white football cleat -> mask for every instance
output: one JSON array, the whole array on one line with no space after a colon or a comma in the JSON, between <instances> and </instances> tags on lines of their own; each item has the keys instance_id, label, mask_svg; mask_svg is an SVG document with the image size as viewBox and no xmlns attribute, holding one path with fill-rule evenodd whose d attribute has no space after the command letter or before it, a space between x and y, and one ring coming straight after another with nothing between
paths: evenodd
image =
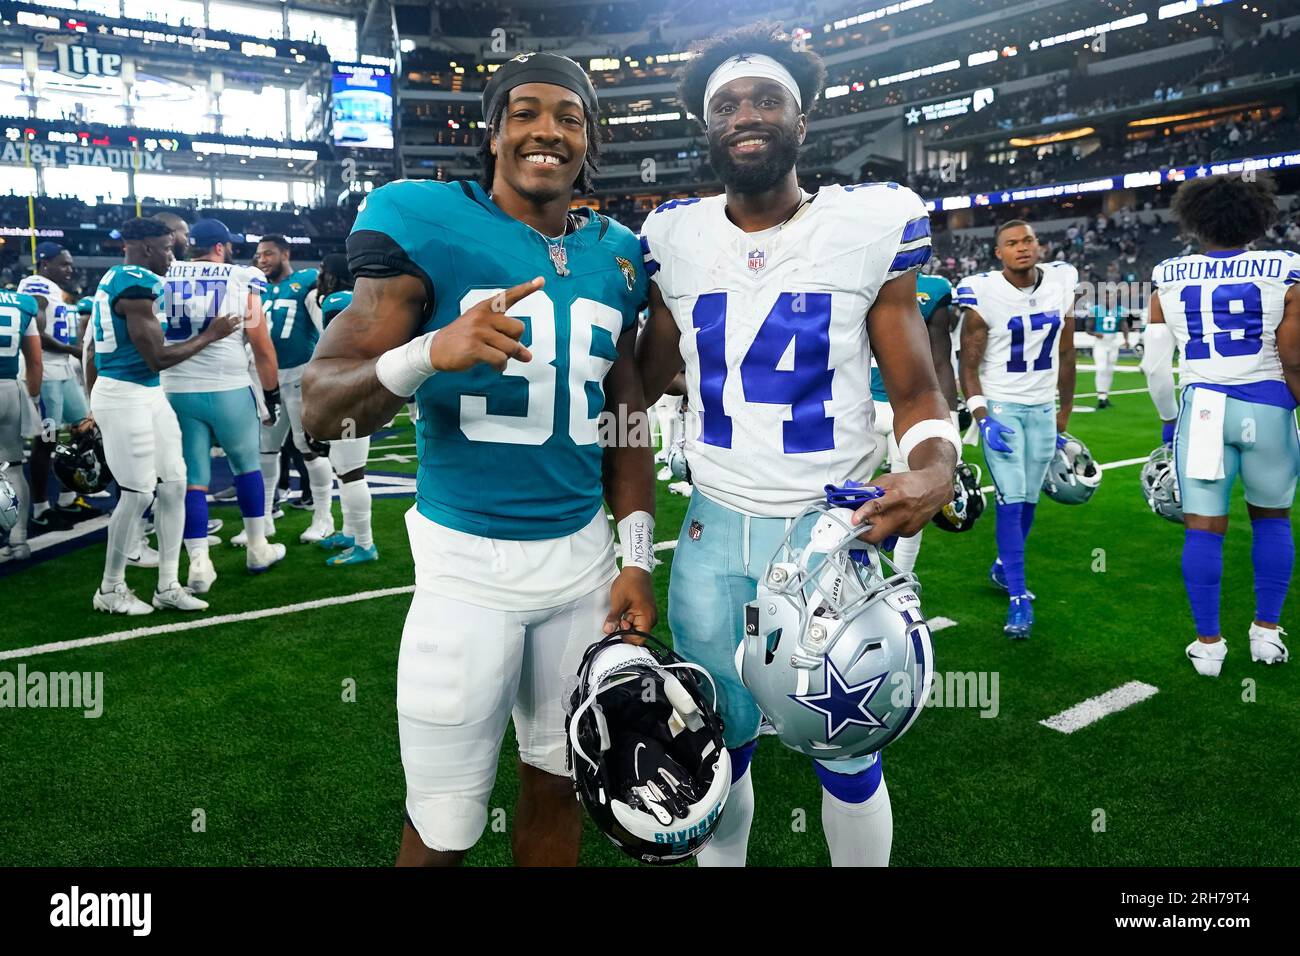
<instances>
[{"instance_id":1,"label":"white football cleat","mask_svg":"<svg viewBox=\"0 0 1300 956\"><path fill-rule=\"evenodd\" d=\"M246 553L246 568L251 573L262 573L284 558L286 553L285 544L267 542L259 547L249 547Z\"/></svg>"},{"instance_id":2,"label":"white football cleat","mask_svg":"<svg viewBox=\"0 0 1300 956\"><path fill-rule=\"evenodd\" d=\"M193 592L199 594L207 593L218 576L210 557L204 556L190 559L187 580L187 587Z\"/></svg>"},{"instance_id":3,"label":"white football cleat","mask_svg":"<svg viewBox=\"0 0 1300 956\"><path fill-rule=\"evenodd\" d=\"M239 548L246 548L248 543L246 530L242 530L231 539L229 543L233 546ZM276 535L276 528L273 520L267 518L264 523L265 537L269 539Z\"/></svg>"},{"instance_id":4,"label":"white football cleat","mask_svg":"<svg viewBox=\"0 0 1300 956\"><path fill-rule=\"evenodd\" d=\"M131 566L150 569L159 567L159 554L157 550L149 546L146 540L142 538L139 552L134 556L128 557L127 564Z\"/></svg>"},{"instance_id":5,"label":"white football cleat","mask_svg":"<svg viewBox=\"0 0 1300 956\"><path fill-rule=\"evenodd\" d=\"M207 526L207 533L210 537L216 535L222 528L224 524L222 519L216 518L218 519L209 519Z\"/></svg>"},{"instance_id":6,"label":"white football cleat","mask_svg":"<svg viewBox=\"0 0 1300 956\"><path fill-rule=\"evenodd\" d=\"M1201 642L1198 638L1186 647L1186 654L1198 673L1203 676L1218 677L1227 652L1226 641L1222 639L1214 643Z\"/></svg>"},{"instance_id":7,"label":"white football cleat","mask_svg":"<svg viewBox=\"0 0 1300 956\"><path fill-rule=\"evenodd\" d=\"M117 584L111 592L105 593L97 588L91 605L97 610L112 614L121 614L135 616L146 615L152 613L153 608L136 597L135 593L123 582Z\"/></svg>"},{"instance_id":8,"label":"white football cleat","mask_svg":"<svg viewBox=\"0 0 1300 956\"><path fill-rule=\"evenodd\" d=\"M26 542L14 543L0 548L0 563L12 561L20 561L30 559L32 553L30 547Z\"/></svg>"},{"instance_id":9,"label":"white football cleat","mask_svg":"<svg viewBox=\"0 0 1300 956\"><path fill-rule=\"evenodd\" d=\"M667 481L673 478L672 468L666 465L657 471L656 478L659 481Z\"/></svg>"},{"instance_id":10,"label":"white football cleat","mask_svg":"<svg viewBox=\"0 0 1300 956\"><path fill-rule=\"evenodd\" d=\"M1287 633L1280 627L1273 629L1265 628L1252 623L1249 633L1252 662L1262 662L1266 664L1285 663L1289 658L1289 651L1280 638Z\"/></svg>"},{"instance_id":11,"label":"white football cleat","mask_svg":"<svg viewBox=\"0 0 1300 956\"><path fill-rule=\"evenodd\" d=\"M154 593L152 600L153 607L159 609L169 608L182 611L197 611L206 610L209 606L207 602L196 598L190 589L177 583L172 586L165 591Z\"/></svg>"},{"instance_id":12,"label":"white football cleat","mask_svg":"<svg viewBox=\"0 0 1300 956\"><path fill-rule=\"evenodd\" d=\"M319 522L314 519L307 529L300 535L299 539L300 543L318 543L333 534L335 529L332 520L329 523Z\"/></svg>"}]
</instances>

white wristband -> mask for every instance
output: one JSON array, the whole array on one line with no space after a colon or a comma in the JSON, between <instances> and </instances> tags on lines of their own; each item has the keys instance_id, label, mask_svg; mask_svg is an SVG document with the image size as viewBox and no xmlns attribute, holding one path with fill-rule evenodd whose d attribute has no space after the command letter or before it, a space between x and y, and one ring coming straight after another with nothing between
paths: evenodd
<instances>
[{"instance_id":1,"label":"white wristband","mask_svg":"<svg viewBox=\"0 0 1300 956\"><path fill-rule=\"evenodd\" d=\"M987 399L981 394L977 394L966 399L966 404L969 411L973 414L982 408L987 408Z\"/></svg>"},{"instance_id":2,"label":"white wristband","mask_svg":"<svg viewBox=\"0 0 1300 956\"><path fill-rule=\"evenodd\" d=\"M913 425L898 442L900 457L911 467L910 454L921 443L933 438L941 438L952 445L960 462L962 452L961 437L956 427L949 419L925 419Z\"/></svg>"},{"instance_id":3,"label":"white wristband","mask_svg":"<svg viewBox=\"0 0 1300 956\"><path fill-rule=\"evenodd\" d=\"M617 522L619 540L621 545L623 568L634 566L652 573L656 563L653 555L654 517L645 511L636 511Z\"/></svg>"},{"instance_id":4,"label":"white wristband","mask_svg":"<svg viewBox=\"0 0 1300 956\"><path fill-rule=\"evenodd\" d=\"M386 352L377 359L375 367L376 376L384 387L395 395L404 398L412 396L425 381L435 373L430 357L430 345L435 332L430 332Z\"/></svg>"}]
</instances>

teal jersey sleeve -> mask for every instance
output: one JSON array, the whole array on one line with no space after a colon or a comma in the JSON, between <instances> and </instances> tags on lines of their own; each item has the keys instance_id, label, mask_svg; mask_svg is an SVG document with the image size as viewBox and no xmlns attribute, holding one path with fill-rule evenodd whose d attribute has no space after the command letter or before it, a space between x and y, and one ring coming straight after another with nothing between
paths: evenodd
<instances>
[{"instance_id":1,"label":"teal jersey sleeve","mask_svg":"<svg viewBox=\"0 0 1300 956\"><path fill-rule=\"evenodd\" d=\"M27 294L0 290L0 380L12 380L18 375L19 363L23 337L29 334L38 312L39 307L35 298Z\"/></svg>"},{"instance_id":2,"label":"teal jersey sleeve","mask_svg":"<svg viewBox=\"0 0 1300 956\"><path fill-rule=\"evenodd\" d=\"M297 270L278 282L269 282L262 295L263 305L280 369L288 369L304 365L310 360L321 332L308 307L308 296L313 294L318 273L316 269Z\"/></svg>"},{"instance_id":3,"label":"teal jersey sleeve","mask_svg":"<svg viewBox=\"0 0 1300 956\"><path fill-rule=\"evenodd\" d=\"M951 306L953 301L953 288L951 283L942 276L922 274L917 276L917 302L923 319L927 324L939 309ZM870 388L873 401L882 402L889 402L879 368L873 364L870 373Z\"/></svg>"},{"instance_id":4,"label":"teal jersey sleeve","mask_svg":"<svg viewBox=\"0 0 1300 956\"><path fill-rule=\"evenodd\" d=\"M601 429L607 427L603 380L617 358L619 337L636 327L637 315L646 298L647 283L638 239L622 225L587 209L577 212L574 227L552 253L545 237L500 210L475 182L398 181L371 192L362 205L347 244L352 274L369 279L411 275L424 284L427 294L422 333L443 328L476 303L539 275L546 284L509 310L526 326L521 340L534 355L531 363L510 362L502 374L483 364L463 372L434 374L417 392L422 424L417 434L417 508L430 520L469 534L520 540L562 537L584 528L601 509Z\"/></svg>"},{"instance_id":5,"label":"teal jersey sleeve","mask_svg":"<svg viewBox=\"0 0 1300 956\"><path fill-rule=\"evenodd\" d=\"M79 316L89 317L93 310L93 297L86 296L79 299L76 305L76 310Z\"/></svg>"},{"instance_id":6,"label":"teal jersey sleeve","mask_svg":"<svg viewBox=\"0 0 1300 956\"><path fill-rule=\"evenodd\" d=\"M321 302L322 326L326 327L334 318L351 304L353 294L352 290L340 290L329 295Z\"/></svg>"},{"instance_id":7,"label":"teal jersey sleeve","mask_svg":"<svg viewBox=\"0 0 1300 956\"><path fill-rule=\"evenodd\" d=\"M103 376L148 386L159 386L160 375L147 365L131 339L125 318L120 314L120 304L126 300L149 299L161 329L166 330L163 281L158 275L140 266L119 265L113 267L102 277L94 298L91 322L95 345L95 362L98 373Z\"/></svg>"}]
</instances>

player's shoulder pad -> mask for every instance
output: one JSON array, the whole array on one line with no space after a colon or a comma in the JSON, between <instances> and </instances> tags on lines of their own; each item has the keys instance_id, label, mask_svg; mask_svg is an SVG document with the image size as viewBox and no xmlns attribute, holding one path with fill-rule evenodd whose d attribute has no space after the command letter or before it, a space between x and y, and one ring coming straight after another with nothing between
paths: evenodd
<instances>
[{"instance_id":1,"label":"player's shoulder pad","mask_svg":"<svg viewBox=\"0 0 1300 956\"><path fill-rule=\"evenodd\" d=\"M39 305L36 298L32 295L24 292L11 292L10 295L14 296L15 300L13 304L18 308L21 313L25 314L30 318L35 317L39 312Z\"/></svg>"},{"instance_id":2,"label":"player's shoulder pad","mask_svg":"<svg viewBox=\"0 0 1300 956\"><path fill-rule=\"evenodd\" d=\"M326 296L322 303L322 310L335 309L341 309L345 308L351 303L353 294L351 290L338 290Z\"/></svg>"},{"instance_id":3,"label":"player's shoulder pad","mask_svg":"<svg viewBox=\"0 0 1300 956\"><path fill-rule=\"evenodd\" d=\"M43 276L33 274L23 277L20 281L17 288L20 293L50 297L53 293L53 284Z\"/></svg>"},{"instance_id":4,"label":"player's shoulder pad","mask_svg":"<svg viewBox=\"0 0 1300 956\"><path fill-rule=\"evenodd\" d=\"M387 184L369 193L359 206L354 230L363 228L384 231L385 220L390 217L399 223L415 219L422 221L443 221L467 203L473 202L458 182L402 179Z\"/></svg>"},{"instance_id":5,"label":"player's shoulder pad","mask_svg":"<svg viewBox=\"0 0 1300 956\"><path fill-rule=\"evenodd\" d=\"M954 298L957 305L963 308L977 308L979 304L979 296L982 290L983 280L988 276L987 272L963 277L957 281L954 293Z\"/></svg>"},{"instance_id":6,"label":"player's shoulder pad","mask_svg":"<svg viewBox=\"0 0 1300 956\"><path fill-rule=\"evenodd\" d=\"M933 297L941 299L945 296L952 294L953 290L953 285L945 276L934 274L921 274L917 279L919 291L924 286L924 290Z\"/></svg>"},{"instance_id":7,"label":"player's shoulder pad","mask_svg":"<svg viewBox=\"0 0 1300 956\"><path fill-rule=\"evenodd\" d=\"M818 191L818 202L823 199L822 193L826 193L825 198L834 203L844 203L859 209L865 208L875 215L893 215L904 217L907 223L925 217L928 223L929 213L923 200L912 189L894 182L867 182L845 186L827 186Z\"/></svg>"}]
</instances>

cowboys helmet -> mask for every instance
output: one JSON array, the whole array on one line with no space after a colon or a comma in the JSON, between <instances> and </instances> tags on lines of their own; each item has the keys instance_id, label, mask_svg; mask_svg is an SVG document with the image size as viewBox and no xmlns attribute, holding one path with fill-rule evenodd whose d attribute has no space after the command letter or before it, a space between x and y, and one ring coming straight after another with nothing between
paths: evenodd
<instances>
[{"instance_id":1,"label":"cowboys helmet","mask_svg":"<svg viewBox=\"0 0 1300 956\"><path fill-rule=\"evenodd\" d=\"M955 470L953 500L942 508L932 519L933 523L943 530L953 532L964 532L971 529L986 507L986 498L981 488L982 474L977 465L959 462Z\"/></svg>"},{"instance_id":2,"label":"cowboys helmet","mask_svg":"<svg viewBox=\"0 0 1300 956\"><path fill-rule=\"evenodd\" d=\"M578 673L577 686L570 697L567 722L567 761L580 801L598 828L625 853L648 864L673 864L694 856L711 839L724 809L731 782L730 756L723 743L723 724L716 705L717 690L711 675L702 667L685 661L650 635L634 631L620 631L588 647ZM630 645L621 639L629 633L648 639L645 646ZM697 673L707 678L712 692L706 697Z\"/></svg>"},{"instance_id":3,"label":"cowboys helmet","mask_svg":"<svg viewBox=\"0 0 1300 956\"><path fill-rule=\"evenodd\" d=\"M1073 505L1086 503L1096 491L1102 481L1102 473L1085 444L1067 433L1062 433L1045 476L1042 489L1051 499L1060 503Z\"/></svg>"},{"instance_id":4,"label":"cowboys helmet","mask_svg":"<svg viewBox=\"0 0 1300 956\"><path fill-rule=\"evenodd\" d=\"M7 465L0 464L0 531L8 532L17 524L20 514L20 505L16 489L7 475Z\"/></svg>"},{"instance_id":5,"label":"cowboys helmet","mask_svg":"<svg viewBox=\"0 0 1300 956\"><path fill-rule=\"evenodd\" d=\"M1143 466L1140 477L1144 497L1152 511L1172 522L1183 523L1183 510L1173 450L1170 445L1162 445L1152 452Z\"/></svg>"},{"instance_id":6,"label":"cowboys helmet","mask_svg":"<svg viewBox=\"0 0 1300 956\"><path fill-rule=\"evenodd\" d=\"M104 453L101 433L97 425L93 424L79 430L75 429L69 442L57 444L52 456L52 467L62 486L79 494L93 494L105 488L112 479Z\"/></svg>"},{"instance_id":7,"label":"cowboys helmet","mask_svg":"<svg viewBox=\"0 0 1300 956\"><path fill-rule=\"evenodd\" d=\"M685 454L685 440L674 441L669 450L667 460L673 478L679 481L692 482L690 467Z\"/></svg>"},{"instance_id":8,"label":"cowboys helmet","mask_svg":"<svg viewBox=\"0 0 1300 956\"><path fill-rule=\"evenodd\" d=\"M851 523L852 509L825 503L812 506L799 517L818 516L808 546L797 550L793 544L796 529L806 526L796 521L758 583L757 599L745 606L745 635L735 657L743 681L785 745L822 761L855 758L879 751L911 728L930 693L933 676L930 631L920 610L919 582L913 574L899 572L881 553L858 538L864 529Z\"/></svg>"}]
</instances>

